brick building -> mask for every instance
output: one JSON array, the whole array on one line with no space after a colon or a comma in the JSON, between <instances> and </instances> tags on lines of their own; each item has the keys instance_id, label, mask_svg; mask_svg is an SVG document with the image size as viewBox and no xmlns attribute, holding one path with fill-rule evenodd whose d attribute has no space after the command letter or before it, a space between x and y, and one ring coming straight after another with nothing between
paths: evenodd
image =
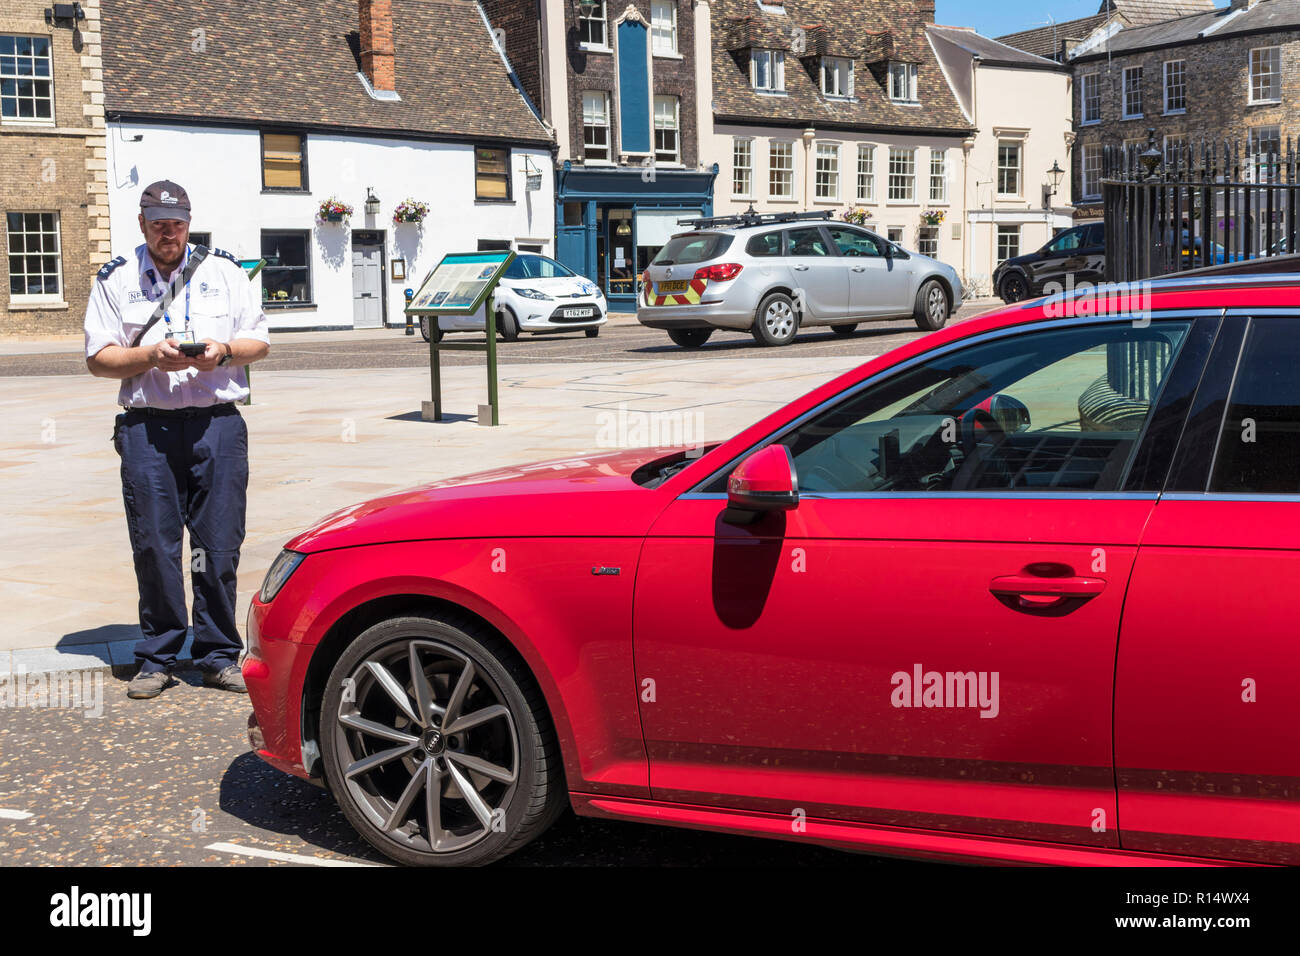
<instances>
[{"instance_id":1,"label":"brick building","mask_svg":"<svg viewBox=\"0 0 1300 956\"><path fill-rule=\"evenodd\" d=\"M564 264L602 285L613 308L634 309L639 275L683 217L712 213L714 169L701 155L701 143L711 120L698 88L699 70L708 60L706 37L697 30L698 11L708 5L694 0L599 0L584 5L568 0L484 0L482 5L500 39L521 86L554 129L556 140L556 255Z\"/></svg>"},{"instance_id":2,"label":"brick building","mask_svg":"<svg viewBox=\"0 0 1300 956\"><path fill-rule=\"evenodd\" d=\"M99 0L82 0L82 17L55 18L53 4L31 0L7 0L0 12L0 240L6 251L7 280L0 295L0 335L37 335L73 332L80 329L95 270L109 257L109 226Z\"/></svg>"},{"instance_id":3,"label":"brick building","mask_svg":"<svg viewBox=\"0 0 1300 956\"><path fill-rule=\"evenodd\" d=\"M1268 167L1263 157L1279 151L1288 138L1300 134L1300 0L1235 0L1230 7L1141 27L1124 28L1098 47L1070 59L1075 79L1074 120L1077 136L1074 173L1081 217L1100 216L1102 147L1106 145L1146 144L1150 128L1168 157L1178 147L1228 139L1241 141L1251 176Z\"/></svg>"},{"instance_id":4,"label":"brick building","mask_svg":"<svg viewBox=\"0 0 1300 956\"><path fill-rule=\"evenodd\" d=\"M996 38L1001 42L1030 53L1063 63L1079 49L1095 43L1121 29L1148 25L1199 13L1213 12L1216 7L1215 0L1102 0L1097 14L1068 21L1052 23Z\"/></svg>"}]
</instances>

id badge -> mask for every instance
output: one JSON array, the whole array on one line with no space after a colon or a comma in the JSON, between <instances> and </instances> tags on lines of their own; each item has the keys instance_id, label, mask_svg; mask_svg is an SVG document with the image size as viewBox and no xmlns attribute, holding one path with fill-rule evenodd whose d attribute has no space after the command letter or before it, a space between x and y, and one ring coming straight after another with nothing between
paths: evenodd
<instances>
[{"instance_id":1,"label":"id badge","mask_svg":"<svg viewBox=\"0 0 1300 956\"><path fill-rule=\"evenodd\" d=\"M196 343L195 330L185 330L170 332L167 337L175 344L188 343Z\"/></svg>"}]
</instances>

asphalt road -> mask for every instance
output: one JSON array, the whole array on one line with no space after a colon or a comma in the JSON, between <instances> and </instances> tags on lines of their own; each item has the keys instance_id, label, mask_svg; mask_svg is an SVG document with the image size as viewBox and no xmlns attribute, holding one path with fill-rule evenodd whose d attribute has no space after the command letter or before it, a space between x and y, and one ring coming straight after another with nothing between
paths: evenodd
<instances>
[{"instance_id":1,"label":"asphalt road","mask_svg":"<svg viewBox=\"0 0 1300 956\"><path fill-rule=\"evenodd\" d=\"M643 361L650 359L697 359L703 356L734 359L860 355L867 357L881 354L922 334L912 321L862 324L854 334L845 337L823 328L801 332L792 344L781 348L761 347L748 333L718 332L700 349L683 349L670 342L665 332L646 328L619 315L592 340L580 332L522 336L517 342L499 342L498 361L503 364L530 364L572 362ZM428 346L418 333L412 338L395 329L361 340L352 337L333 342L319 336L297 339L293 333L275 333L271 353L255 366L255 371L271 370L428 367ZM80 352L62 351L0 356L0 377L88 373ZM482 352L445 351L440 358L444 366L483 364ZM444 338L445 343L484 342L483 334L453 333ZM951 322L966 321L991 307L964 307Z\"/></svg>"},{"instance_id":2,"label":"asphalt road","mask_svg":"<svg viewBox=\"0 0 1300 956\"><path fill-rule=\"evenodd\" d=\"M0 859L8 865L291 865L388 864L355 834L328 792L269 767L251 752L246 737L248 697L202 687L197 672L179 674L183 680L150 702L126 699L124 680L99 670L100 688L86 683L70 708L17 707L0 711ZM903 868L923 865L787 842L578 818L568 811L549 832L497 866L690 866Z\"/></svg>"}]
</instances>

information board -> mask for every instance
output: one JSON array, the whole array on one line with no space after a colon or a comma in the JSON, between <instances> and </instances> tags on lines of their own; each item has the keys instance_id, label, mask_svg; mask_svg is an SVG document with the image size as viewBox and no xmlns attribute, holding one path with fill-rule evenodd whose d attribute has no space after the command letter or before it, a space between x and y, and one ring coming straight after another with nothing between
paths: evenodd
<instances>
[{"instance_id":1,"label":"information board","mask_svg":"<svg viewBox=\"0 0 1300 956\"><path fill-rule=\"evenodd\" d=\"M454 253L446 255L425 279L405 311L417 315L468 315L477 311L515 257L515 252L508 250L471 253Z\"/></svg>"}]
</instances>

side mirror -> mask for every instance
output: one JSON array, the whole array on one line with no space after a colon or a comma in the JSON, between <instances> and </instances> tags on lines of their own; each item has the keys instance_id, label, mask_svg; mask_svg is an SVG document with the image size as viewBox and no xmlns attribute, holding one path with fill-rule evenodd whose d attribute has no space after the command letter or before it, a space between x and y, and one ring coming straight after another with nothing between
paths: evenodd
<instances>
[{"instance_id":1,"label":"side mirror","mask_svg":"<svg viewBox=\"0 0 1300 956\"><path fill-rule=\"evenodd\" d=\"M1005 433L1012 434L1028 428L1030 424L1030 414L1026 405L1016 398L1003 394L996 394L990 401L990 413L994 419Z\"/></svg>"},{"instance_id":2,"label":"side mirror","mask_svg":"<svg viewBox=\"0 0 1300 956\"><path fill-rule=\"evenodd\" d=\"M730 508L750 512L791 511L798 506L797 476L794 462L787 445L773 444L758 451L743 460L728 477L728 504Z\"/></svg>"},{"instance_id":3,"label":"side mirror","mask_svg":"<svg viewBox=\"0 0 1300 956\"><path fill-rule=\"evenodd\" d=\"M890 259L894 258L895 252L893 244L890 242L886 241L882 243L885 258Z\"/></svg>"}]
</instances>

